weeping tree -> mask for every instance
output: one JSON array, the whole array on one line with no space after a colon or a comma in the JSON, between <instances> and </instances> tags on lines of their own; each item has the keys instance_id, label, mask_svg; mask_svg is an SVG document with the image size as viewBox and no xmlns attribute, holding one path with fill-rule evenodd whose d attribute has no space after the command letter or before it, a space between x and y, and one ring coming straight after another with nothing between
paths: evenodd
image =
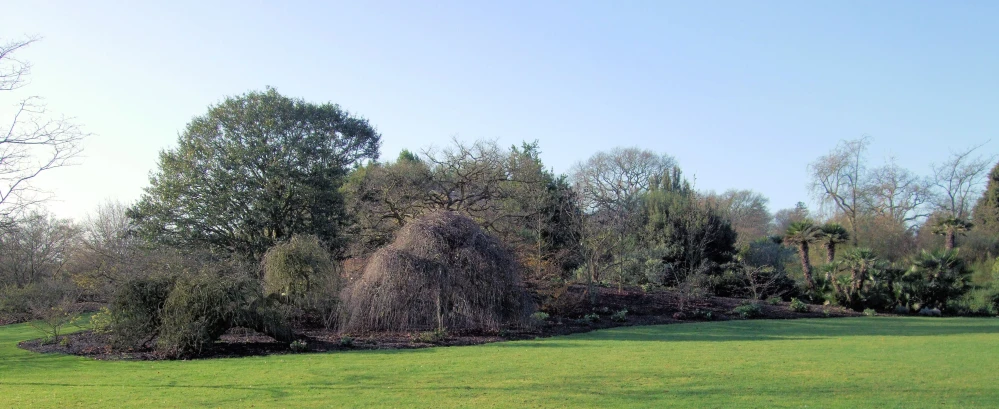
<instances>
[{"instance_id":1,"label":"weeping tree","mask_svg":"<svg viewBox=\"0 0 999 409\"><path fill-rule=\"evenodd\" d=\"M522 269L505 245L482 229L469 217L450 211L436 211L415 219L400 230L392 243L374 254L357 283L347 292L345 331L358 332L385 330L398 331L435 329L441 331L464 330L496 330L505 324L523 321L534 308L521 283L520 273Z\"/></svg>"}]
</instances>

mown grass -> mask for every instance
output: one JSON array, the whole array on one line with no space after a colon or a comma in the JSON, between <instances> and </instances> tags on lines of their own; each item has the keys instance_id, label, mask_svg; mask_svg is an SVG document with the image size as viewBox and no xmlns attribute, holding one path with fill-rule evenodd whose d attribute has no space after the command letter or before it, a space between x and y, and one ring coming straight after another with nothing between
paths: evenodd
<instances>
[{"instance_id":1,"label":"mown grass","mask_svg":"<svg viewBox=\"0 0 999 409\"><path fill-rule=\"evenodd\" d=\"M191 361L147 362L104 362L69 356L36 354L16 348L17 341L38 337L28 325L0 326L0 407L599 407L905 407L999 407L999 319L875 317L781 321L739 321L611 329L564 337L476 346L393 351L366 351Z\"/></svg>"}]
</instances>

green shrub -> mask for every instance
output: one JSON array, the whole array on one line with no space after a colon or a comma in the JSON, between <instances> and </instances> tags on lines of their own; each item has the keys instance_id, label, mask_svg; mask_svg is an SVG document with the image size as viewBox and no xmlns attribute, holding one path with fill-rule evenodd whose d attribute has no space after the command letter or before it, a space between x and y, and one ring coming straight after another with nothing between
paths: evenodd
<instances>
[{"instance_id":1,"label":"green shrub","mask_svg":"<svg viewBox=\"0 0 999 409\"><path fill-rule=\"evenodd\" d=\"M620 311L616 312L610 316L611 320L617 322L626 322L627 320L627 315L628 311L627 309L623 309Z\"/></svg>"},{"instance_id":2,"label":"green shrub","mask_svg":"<svg viewBox=\"0 0 999 409\"><path fill-rule=\"evenodd\" d=\"M895 314L902 315L906 315L910 313L910 311L908 307L903 305L899 305L895 307L894 312Z\"/></svg>"},{"instance_id":3,"label":"green shrub","mask_svg":"<svg viewBox=\"0 0 999 409\"><path fill-rule=\"evenodd\" d=\"M290 343L289 347L291 351L296 353L307 352L309 349L307 342L302 340L296 340Z\"/></svg>"},{"instance_id":4,"label":"green shrub","mask_svg":"<svg viewBox=\"0 0 999 409\"><path fill-rule=\"evenodd\" d=\"M805 313L810 311L808 305L802 301L796 298L792 298L792 299L789 305L790 310L794 312L801 313Z\"/></svg>"},{"instance_id":5,"label":"green shrub","mask_svg":"<svg viewBox=\"0 0 999 409\"><path fill-rule=\"evenodd\" d=\"M868 308L863 311L863 314L866 316L872 317L877 315L876 311L873 309Z\"/></svg>"},{"instance_id":6,"label":"green shrub","mask_svg":"<svg viewBox=\"0 0 999 409\"><path fill-rule=\"evenodd\" d=\"M986 316L994 316L999 315L999 290L995 290L990 288L978 288L964 294L960 298L949 300L947 306L948 313L959 315Z\"/></svg>"},{"instance_id":7,"label":"green shrub","mask_svg":"<svg viewBox=\"0 0 999 409\"><path fill-rule=\"evenodd\" d=\"M414 341L424 343L438 343L444 341L447 337L446 331L438 329L434 331L426 331L418 333L414 338Z\"/></svg>"},{"instance_id":8,"label":"green shrub","mask_svg":"<svg viewBox=\"0 0 999 409\"><path fill-rule=\"evenodd\" d=\"M596 313L592 313L585 315L582 320L585 322L590 323L594 323L600 321L600 316Z\"/></svg>"},{"instance_id":9,"label":"green shrub","mask_svg":"<svg viewBox=\"0 0 999 409\"><path fill-rule=\"evenodd\" d=\"M741 318L745 319L754 318L762 316L762 309L759 304L755 303L747 303L737 307L732 310L733 313L738 314Z\"/></svg>"},{"instance_id":10,"label":"green shrub","mask_svg":"<svg viewBox=\"0 0 999 409\"><path fill-rule=\"evenodd\" d=\"M694 319L713 320L714 316L712 312L707 310L696 309L690 313L690 318Z\"/></svg>"},{"instance_id":11,"label":"green shrub","mask_svg":"<svg viewBox=\"0 0 999 409\"><path fill-rule=\"evenodd\" d=\"M204 273L178 280L163 305L162 322L157 348L169 355L178 357L196 355L232 327L244 327L251 328L271 336L280 341L290 341L291 331L285 324L281 314L266 304L258 282L254 279L244 276L221 276L217 274Z\"/></svg>"},{"instance_id":12,"label":"green shrub","mask_svg":"<svg viewBox=\"0 0 999 409\"><path fill-rule=\"evenodd\" d=\"M822 312L824 317L828 318L832 315L830 310L828 309L823 309Z\"/></svg>"},{"instance_id":13,"label":"green shrub","mask_svg":"<svg viewBox=\"0 0 999 409\"><path fill-rule=\"evenodd\" d=\"M145 346L159 334L163 306L176 281L174 277L164 276L157 276L131 279L121 284L115 289L105 314L100 313L96 316L101 327L97 330L109 333L112 346L118 349L127 349Z\"/></svg>"},{"instance_id":14,"label":"green shrub","mask_svg":"<svg viewBox=\"0 0 999 409\"><path fill-rule=\"evenodd\" d=\"M352 348L355 344L355 339L349 336L342 336L338 342L339 346L343 348Z\"/></svg>"},{"instance_id":15,"label":"green shrub","mask_svg":"<svg viewBox=\"0 0 999 409\"><path fill-rule=\"evenodd\" d=\"M286 312L289 318L299 321L320 324L329 329L335 326L339 317L340 296L343 286L343 282L336 264L331 256L316 237L311 236L295 236L283 243L276 245L267 251L262 260L262 268L264 275L264 294L294 308L287 308Z\"/></svg>"},{"instance_id":16,"label":"green shrub","mask_svg":"<svg viewBox=\"0 0 999 409\"><path fill-rule=\"evenodd\" d=\"M767 301L769 304L774 306L779 305L782 301L782 299L778 297L770 297Z\"/></svg>"}]
</instances>

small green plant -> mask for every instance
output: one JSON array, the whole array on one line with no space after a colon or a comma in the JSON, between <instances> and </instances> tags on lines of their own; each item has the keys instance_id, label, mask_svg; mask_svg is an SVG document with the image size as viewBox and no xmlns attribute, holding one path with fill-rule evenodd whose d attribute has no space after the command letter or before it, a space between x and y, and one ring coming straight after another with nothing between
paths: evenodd
<instances>
[{"instance_id":1,"label":"small green plant","mask_svg":"<svg viewBox=\"0 0 999 409\"><path fill-rule=\"evenodd\" d=\"M754 318L762 316L762 309L759 304L755 303L748 303L739 306L733 309L732 312L739 315L741 318L746 319Z\"/></svg>"},{"instance_id":2,"label":"small green plant","mask_svg":"<svg viewBox=\"0 0 999 409\"><path fill-rule=\"evenodd\" d=\"M339 346L345 348L352 348L355 344L355 339L349 336L343 336L339 341Z\"/></svg>"},{"instance_id":3,"label":"small green plant","mask_svg":"<svg viewBox=\"0 0 999 409\"><path fill-rule=\"evenodd\" d=\"M90 323L93 332L99 334L108 334L112 332L113 317L110 311L107 307L101 307L98 312L97 312L90 317Z\"/></svg>"},{"instance_id":4,"label":"small green plant","mask_svg":"<svg viewBox=\"0 0 999 409\"><path fill-rule=\"evenodd\" d=\"M616 312L610 316L611 320L617 322L626 322L627 320L627 315L628 311L627 309L623 309L620 311Z\"/></svg>"},{"instance_id":5,"label":"small green plant","mask_svg":"<svg viewBox=\"0 0 999 409\"><path fill-rule=\"evenodd\" d=\"M538 323L544 323L549 319L550 315L545 312L539 311L534 313L530 315L530 317L533 322Z\"/></svg>"},{"instance_id":6,"label":"small green plant","mask_svg":"<svg viewBox=\"0 0 999 409\"><path fill-rule=\"evenodd\" d=\"M714 316L712 312L707 310L695 309L689 316L693 319L714 320Z\"/></svg>"},{"instance_id":7,"label":"small green plant","mask_svg":"<svg viewBox=\"0 0 999 409\"><path fill-rule=\"evenodd\" d=\"M823 309L822 312L823 316L827 318L831 317L831 311L828 309Z\"/></svg>"},{"instance_id":8,"label":"small green plant","mask_svg":"<svg viewBox=\"0 0 999 409\"><path fill-rule=\"evenodd\" d=\"M59 345L65 348L70 346L70 341L69 337L63 336L59 341Z\"/></svg>"},{"instance_id":9,"label":"small green plant","mask_svg":"<svg viewBox=\"0 0 999 409\"><path fill-rule=\"evenodd\" d=\"M804 313L809 312L809 308L807 304L800 300L796 298L792 298L792 299L789 305L790 310L799 313Z\"/></svg>"},{"instance_id":10,"label":"small green plant","mask_svg":"<svg viewBox=\"0 0 999 409\"><path fill-rule=\"evenodd\" d=\"M908 307L903 305L899 305L895 307L894 312L895 314L902 315L906 315L910 313L910 311Z\"/></svg>"},{"instance_id":11,"label":"small green plant","mask_svg":"<svg viewBox=\"0 0 999 409\"><path fill-rule=\"evenodd\" d=\"M291 350L296 353L299 353L308 351L308 346L306 341L300 340L296 340L291 342L289 346Z\"/></svg>"},{"instance_id":12,"label":"small green plant","mask_svg":"<svg viewBox=\"0 0 999 409\"><path fill-rule=\"evenodd\" d=\"M598 314L594 313L590 313L590 314L585 315L582 320L587 323L594 323L599 321L600 320L600 316Z\"/></svg>"},{"instance_id":13,"label":"small green plant","mask_svg":"<svg viewBox=\"0 0 999 409\"><path fill-rule=\"evenodd\" d=\"M872 317L877 315L876 311L874 309L868 308L863 311L863 314L866 316Z\"/></svg>"},{"instance_id":14,"label":"small green plant","mask_svg":"<svg viewBox=\"0 0 999 409\"><path fill-rule=\"evenodd\" d=\"M447 335L446 331L438 329L434 331L426 331L418 333L414 338L414 341L424 343L437 343L442 341L446 339Z\"/></svg>"},{"instance_id":15,"label":"small green plant","mask_svg":"<svg viewBox=\"0 0 999 409\"><path fill-rule=\"evenodd\" d=\"M775 305L773 306L779 305L782 301L782 299L778 297L771 297L767 299L767 302L771 305Z\"/></svg>"}]
</instances>

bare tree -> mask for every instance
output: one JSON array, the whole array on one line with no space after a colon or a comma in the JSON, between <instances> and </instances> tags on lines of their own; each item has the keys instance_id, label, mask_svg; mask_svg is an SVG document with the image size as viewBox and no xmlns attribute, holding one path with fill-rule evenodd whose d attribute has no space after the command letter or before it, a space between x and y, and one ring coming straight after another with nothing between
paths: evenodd
<instances>
[{"instance_id":1,"label":"bare tree","mask_svg":"<svg viewBox=\"0 0 999 409\"><path fill-rule=\"evenodd\" d=\"M930 212L924 206L932 197L929 181L914 174L908 170L901 167L896 163L894 158L889 158L888 162L883 166L873 170L869 173L865 193L862 197L867 211L901 224L911 226L919 220L928 216Z\"/></svg>"},{"instance_id":2,"label":"bare tree","mask_svg":"<svg viewBox=\"0 0 999 409\"><path fill-rule=\"evenodd\" d=\"M0 236L0 283L21 287L44 280L55 278L63 272L71 251L78 244L79 229L68 220L57 219L47 214L34 212L5 228Z\"/></svg>"},{"instance_id":3,"label":"bare tree","mask_svg":"<svg viewBox=\"0 0 999 409\"><path fill-rule=\"evenodd\" d=\"M813 193L820 201L845 217L851 230L853 243L857 244L857 220L864 200L863 196L865 192L866 162L865 153L872 138L866 135L859 139L843 141L829 154L821 157L809 165L812 181L810 187Z\"/></svg>"},{"instance_id":4,"label":"bare tree","mask_svg":"<svg viewBox=\"0 0 999 409\"><path fill-rule=\"evenodd\" d=\"M584 210L590 212L598 210L625 211L633 209L637 206L641 194L648 191L653 177L659 176L677 164L672 156L634 148L616 148L608 152L599 152L586 161L576 164L570 172L571 178L582 201Z\"/></svg>"},{"instance_id":5,"label":"bare tree","mask_svg":"<svg viewBox=\"0 0 999 409\"><path fill-rule=\"evenodd\" d=\"M731 189L719 195L712 192L704 195L703 200L720 211L722 215L730 220L737 234L737 247L743 247L752 241L766 236L773 218L768 208L769 199L761 194L750 190L737 190Z\"/></svg>"},{"instance_id":6,"label":"bare tree","mask_svg":"<svg viewBox=\"0 0 999 409\"><path fill-rule=\"evenodd\" d=\"M0 112L0 120L10 125L0 128L0 222L7 225L27 208L41 200L37 195L38 191L30 186L30 181L47 170L69 165L82 148L81 142L86 135L70 118L49 115L40 97L28 96L15 103L11 112ZM28 38L23 40L0 42L0 91L9 92L26 86L31 65L15 57L15 53L35 42L37 38Z\"/></svg>"},{"instance_id":7,"label":"bare tree","mask_svg":"<svg viewBox=\"0 0 999 409\"><path fill-rule=\"evenodd\" d=\"M952 217L965 220L970 214L971 207L980 194L988 175L988 169L997 156L974 156L976 151L987 143L987 142L951 154L950 158L943 163L932 165L933 175L933 186L939 191L933 203L941 210L945 211Z\"/></svg>"}]
</instances>

